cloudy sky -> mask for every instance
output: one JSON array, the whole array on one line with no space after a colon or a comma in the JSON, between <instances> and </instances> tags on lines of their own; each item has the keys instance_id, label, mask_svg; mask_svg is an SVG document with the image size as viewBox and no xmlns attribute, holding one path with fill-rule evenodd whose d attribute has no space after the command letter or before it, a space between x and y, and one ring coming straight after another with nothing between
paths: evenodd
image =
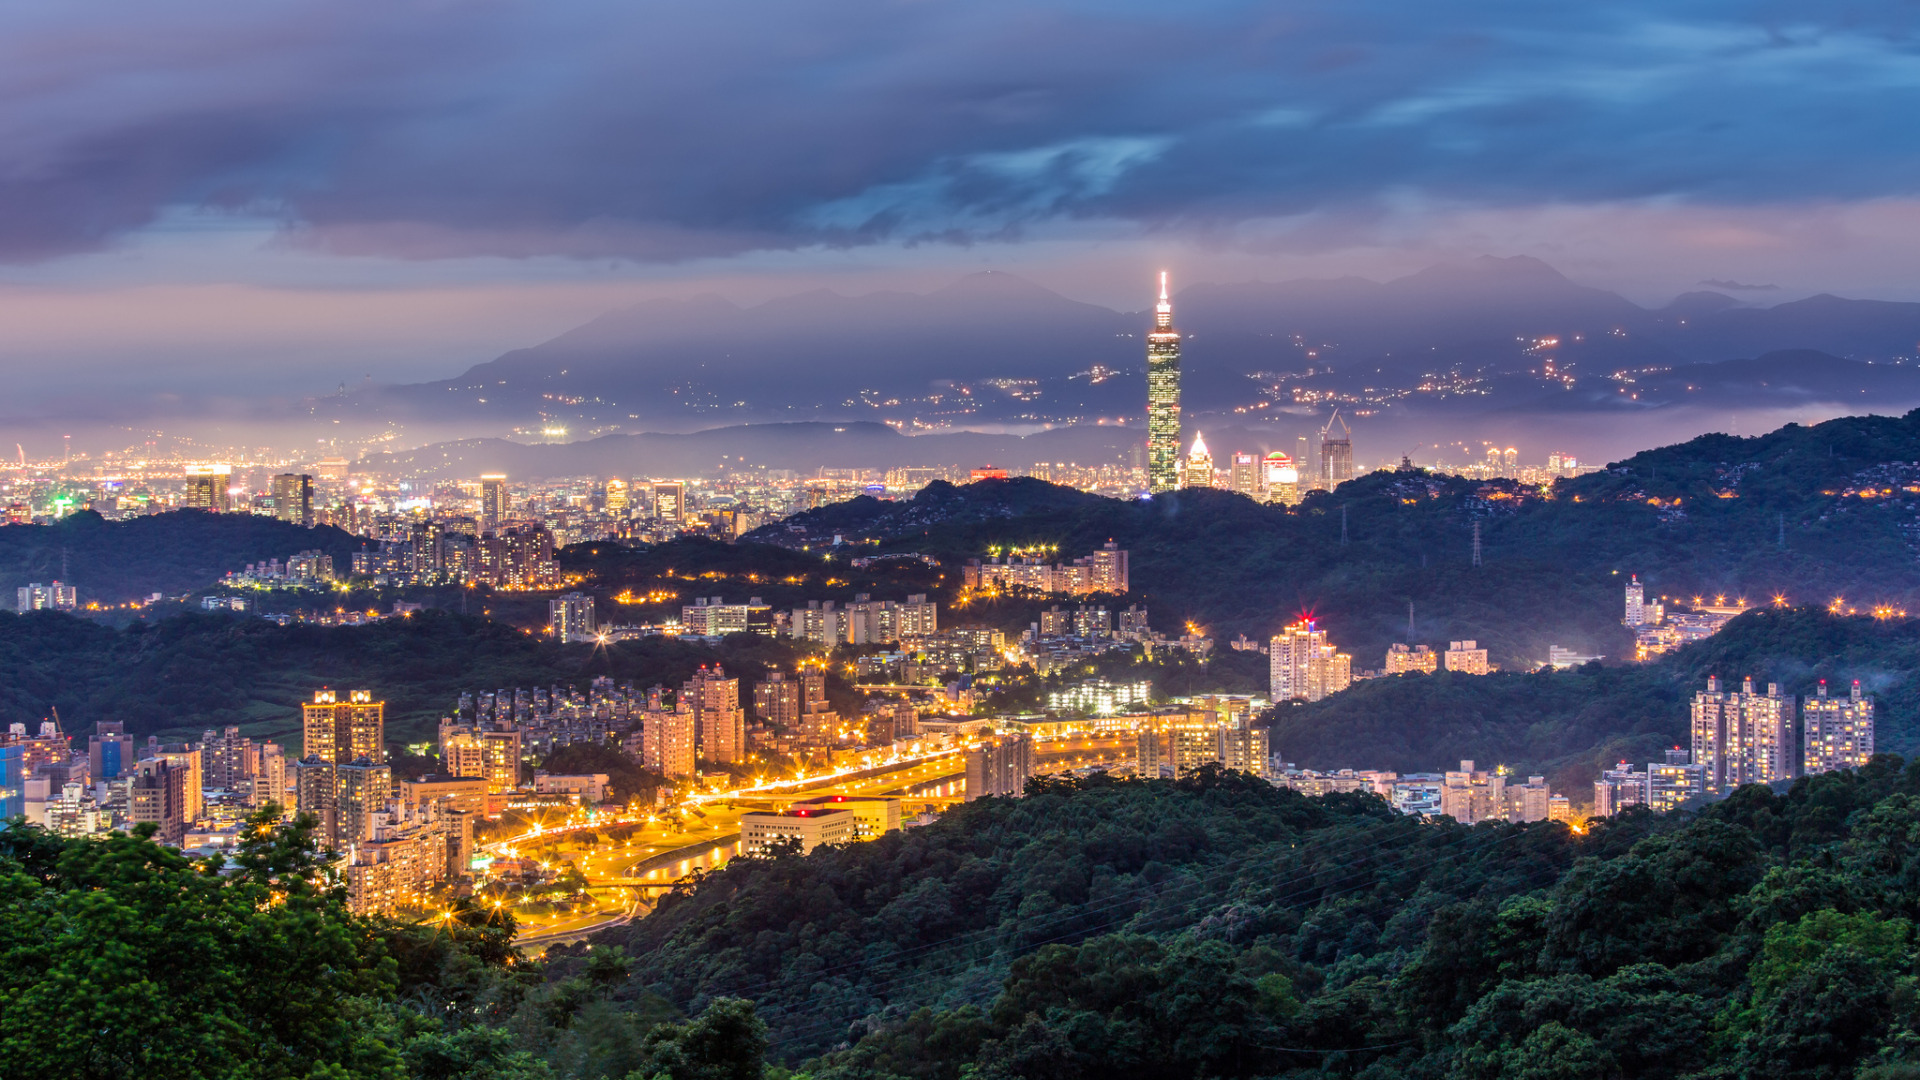
<instances>
[{"instance_id":1,"label":"cloudy sky","mask_svg":"<svg viewBox=\"0 0 1920 1080\"><path fill-rule=\"evenodd\" d=\"M1919 300L1920 9L1895 3L1536 2L903 0L636 2L461 0L97 4L18 0L0 7L0 361L18 411L136 392L306 393L356 379L436 378L642 297L716 291L744 301L805 288L927 288L983 266L1017 271L1075 298L1141 308L1144 269L1170 264L1185 280L1395 274L1457 256L1533 254L1583 281L1653 304L1707 281L1761 303L1822 291Z\"/></svg>"}]
</instances>

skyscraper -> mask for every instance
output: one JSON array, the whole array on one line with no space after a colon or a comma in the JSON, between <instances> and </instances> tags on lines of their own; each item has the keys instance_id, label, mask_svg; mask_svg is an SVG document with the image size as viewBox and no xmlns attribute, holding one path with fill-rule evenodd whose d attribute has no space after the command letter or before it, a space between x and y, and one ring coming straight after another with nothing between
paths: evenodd
<instances>
[{"instance_id":1,"label":"skyscraper","mask_svg":"<svg viewBox=\"0 0 1920 1080\"><path fill-rule=\"evenodd\" d=\"M1231 490L1257 499L1260 494L1260 471L1258 465L1258 460L1254 454L1242 451L1234 451L1231 456L1230 476L1229 485Z\"/></svg>"},{"instance_id":2,"label":"skyscraper","mask_svg":"<svg viewBox=\"0 0 1920 1080\"><path fill-rule=\"evenodd\" d=\"M988 796L1018 796L1024 794L1026 782L1033 774L1032 738L1024 734L1006 734L988 738L966 753L966 800L971 801Z\"/></svg>"},{"instance_id":3,"label":"skyscraper","mask_svg":"<svg viewBox=\"0 0 1920 1080\"><path fill-rule=\"evenodd\" d=\"M1321 455L1321 488L1329 491L1354 477L1353 455L1350 428L1339 416L1336 408L1322 432ZM1337 436L1334 430L1336 423L1340 429Z\"/></svg>"},{"instance_id":4,"label":"skyscraper","mask_svg":"<svg viewBox=\"0 0 1920 1080\"><path fill-rule=\"evenodd\" d=\"M217 512L228 512L231 508L229 489L231 482L231 466L226 464L188 465L185 470L186 478L182 506Z\"/></svg>"},{"instance_id":5,"label":"skyscraper","mask_svg":"<svg viewBox=\"0 0 1920 1080\"><path fill-rule=\"evenodd\" d=\"M1154 326L1148 335L1147 359L1148 399L1148 433L1147 446L1149 490L1154 492L1175 491L1180 485L1180 438L1181 424L1180 401L1180 335L1173 327L1166 272L1162 271Z\"/></svg>"},{"instance_id":6,"label":"skyscraper","mask_svg":"<svg viewBox=\"0 0 1920 1080\"><path fill-rule=\"evenodd\" d=\"M1281 451L1273 451L1264 458L1264 487L1269 501L1291 506L1299 503L1299 473L1293 458Z\"/></svg>"},{"instance_id":7,"label":"skyscraper","mask_svg":"<svg viewBox=\"0 0 1920 1080\"><path fill-rule=\"evenodd\" d=\"M313 525L312 502L312 477L307 474L277 474L272 481L273 516L278 520L308 527Z\"/></svg>"},{"instance_id":8,"label":"skyscraper","mask_svg":"<svg viewBox=\"0 0 1920 1080\"><path fill-rule=\"evenodd\" d=\"M1202 434L1197 433L1195 441L1184 463L1181 483L1181 487L1213 487L1215 480L1213 460Z\"/></svg>"},{"instance_id":9,"label":"skyscraper","mask_svg":"<svg viewBox=\"0 0 1920 1080\"><path fill-rule=\"evenodd\" d=\"M1644 586L1638 582L1636 573L1625 588L1625 612L1623 620L1624 625L1631 627L1638 627L1645 624Z\"/></svg>"},{"instance_id":10,"label":"skyscraper","mask_svg":"<svg viewBox=\"0 0 1920 1080\"><path fill-rule=\"evenodd\" d=\"M1849 698L1829 698L1825 680L1820 680L1816 697L1804 702L1804 775L1810 775L1845 768L1857 768L1866 765L1874 754L1874 703L1872 698L1863 694L1859 681L1854 680Z\"/></svg>"},{"instance_id":11,"label":"skyscraper","mask_svg":"<svg viewBox=\"0 0 1920 1080\"><path fill-rule=\"evenodd\" d=\"M703 665L683 687L678 700L690 705L697 721L699 755L714 762L732 764L746 762L747 754L744 710L740 707L739 678L727 678L721 665L716 664L709 668Z\"/></svg>"},{"instance_id":12,"label":"skyscraper","mask_svg":"<svg viewBox=\"0 0 1920 1080\"><path fill-rule=\"evenodd\" d=\"M484 532L497 532L508 515L508 504L505 475L500 474L489 474L481 476L481 527Z\"/></svg>"}]
</instances>

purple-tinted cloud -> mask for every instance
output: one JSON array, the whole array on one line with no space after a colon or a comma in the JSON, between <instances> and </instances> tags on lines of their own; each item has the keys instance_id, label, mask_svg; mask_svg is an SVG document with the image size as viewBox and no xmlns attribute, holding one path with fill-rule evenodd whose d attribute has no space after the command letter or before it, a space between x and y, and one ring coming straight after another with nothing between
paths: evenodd
<instances>
[{"instance_id":1,"label":"purple-tinted cloud","mask_svg":"<svg viewBox=\"0 0 1920 1080\"><path fill-rule=\"evenodd\" d=\"M1219 231L1272 215L1360 221L1408 196L1479 207L1669 198L1730 205L1910 195L1919 148L1920 56L1908 8L1874 3L1826 14L1731 2L1542 5L1483 0L1436 7L1391 0L1320 0L1302 4L828 0L808 4L399 2L372 6L290 1L239 6L198 2L112 7L49 3L0 10L0 258L27 260L102 246L178 207L229 207L283 219L292 240L326 250L423 258L484 254L675 259L817 245L1004 237L1061 220Z\"/></svg>"}]
</instances>

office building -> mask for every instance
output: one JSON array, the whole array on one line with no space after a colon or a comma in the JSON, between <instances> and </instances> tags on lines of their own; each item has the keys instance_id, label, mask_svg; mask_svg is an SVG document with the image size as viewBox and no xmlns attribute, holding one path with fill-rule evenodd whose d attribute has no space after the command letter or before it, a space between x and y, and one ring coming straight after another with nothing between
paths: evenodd
<instances>
[{"instance_id":1,"label":"office building","mask_svg":"<svg viewBox=\"0 0 1920 1080\"><path fill-rule=\"evenodd\" d=\"M101 721L95 723L95 730L89 739L88 756L91 777L98 781L111 781L133 773L136 762L136 753L132 737L126 734L123 722Z\"/></svg>"},{"instance_id":2,"label":"office building","mask_svg":"<svg viewBox=\"0 0 1920 1080\"><path fill-rule=\"evenodd\" d=\"M1202 434L1196 434L1196 439L1182 466L1182 479L1181 483L1183 487L1212 487L1215 483L1215 471L1212 457Z\"/></svg>"},{"instance_id":3,"label":"office building","mask_svg":"<svg viewBox=\"0 0 1920 1080\"><path fill-rule=\"evenodd\" d=\"M827 795L802 800L793 804L789 809L842 809L852 811L856 820L856 839L863 840L874 839L887 833L901 831L901 800L896 798L872 796Z\"/></svg>"},{"instance_id":4,"label":"office building","mask_svg":"<svg viewBox=\"0 0 1920 1080\"><path fill-rule=\"evenodd\" d=\"M762 856L779 847L797 843L801 855L809 854L821 846L855 843L859 838L860 822L854 810L843 807L820 805L798 805L782 811L750 812L742 815L740 821L741 850L744 855Z\"/></svg>"},{"instance_id":5,"label":"office building","mask_svg":"<svg viewBox=\"0 0 1920 1080\"><path fill-rule=\"evenodd\" d=\"M989 796L1018 796L1024 794L1026 782L1033 774L1033 742L1026 734L1008 734L989 737L966 752L966 801Z\"/></svg>"},{"instance_id":6,"label":"office building","mask_svg":"<svg viewBox=\"0 0 1920 1080\"><path fill-rule=\"evenodd\" d=\"M1154 493L1177 490L1181 479L1180 334L1173 326L1166 272L1162 271L1160 282L1160 295L1155 310L1154 327L1148 334L1147 355L1147 461L1149 490Z\"/></svg>"},{"instance_id":7,"label":"office building","mask_svg":"<svg viewBox=\"0 0 1920 1080\"><path fill-rule=\"evenodd\" d=\"M183 507L223 513L230 511L231 466L226 464L209 465L188 465L185 470L185 484L182 501Z\"/></svg>"},{"instance_id":8,"label":"office building","mask_svg":"<svg viewBox=\"0 0 1920 1080\"><path fill-rule=\"evenodd\" d=\"M1253 453L1234 451L1230 457L1229 478L1229 489L1257 500L1261 495L1259 459Z\"/></svg>"},{"instance_id":9,"label":"office building","mask_svg":"<svg viewBox=\"0 0 1920 1080\"><path fill-rule=\"evenodd\" d=\"M1795 698L1780 693L1779 684L1769 684L1766 694L1756 692L1752 678L1746 678L1740 691L1722 691L1719 678L1709 678L1707 690L1696 694L1691 713L1691 762L1703 767L1706 795L1721 798L1746 783L1771 783L1797 776L1796 760L1799 743L1795 736Z\"/></svg>"},{"instance_id":10,"label":"office building","mask_svg":"<svg viewBox=\"0 0 1920 1080\"><path fill-rule=\"evenodd\" d=\"M594 641L595 631L594 599L590 595L578 592L570 592L549 600L549 630L558 642Z\"/></svg>"},{"instance_id":11,"label":"office building","mask_svg":"<svg viewBox=\"0 0 1920 1080\"><path fill-rule=\"evenodd\" d=\"M604 508L608 514L617 517L625 517L630 506L629 486L627 481L618 478L608 480L605 485Z\"/></svg>"},{"instance_id":12,"label":"office building","mask_svg":"<svg viewBox=\"0 0 1920 1080\"><path fill-rule=\"evenodd\" d=\"M1263 484L1268 501L1288 506L1296 505L1300 502L1299 469L1294 459L1284 452L1275 451L1266 455L1263 464Z\"/></svg>"},{"instance_id":13,"label":"office building","mask_svg":"<svg viewBox=\"0 0 1920 1080\"><path fill-rule=\"evenodd\" d=\"M664 481L653 484L653 516L668 526L678 526L685 521L687 514L685 502L685 483L678 481Z\"/></svg>"},{"instance_id":14,"label":"office building","mask_svg":"<svg viewBox=\"0 0 1920 1080\"><path fill-rule=\"evenodd\" d=\"M1875 735L1874 700L1863 693L1860 682L1854 679L1848 698L1829 698L1825 679L1818 683L1817 696L1806 701L1803 710L1803 775L1813 775L1838 769L1864 767L1873 756Z\"/></svg>"},{"instance_id":15,"label":"office building","mask_svg":"<svg viewBox=\"0 0 1920 1080\"><path fill-rule=\"evenodd\" d=\"M1291 700L1318 701L1330 694L1345 690L1351 684L1351 657L1336 650L1327 640L1327 634L1311 619L1292 624L1271 639L1269 646L1271 696L1276 703Z\"/></svg>"},{"instance_id":16,"label":"office building","mask_svg":"<svg viewBox=\"0 0 1920 1080\"><path fill-rule=\"evenodd\" d=\"M509 518L509 508L506 476L498 474L489 474L481 476L481 512L479 526L486 533L494 533L501 530Z\"/></svg>"},{"instance_id":17,"label":"office building","mask_svg":"<svg viewBox=\"0 0 1920 1080\"><path fill-rule=\"evenodd\" d=\"M55 580L49 585L36 582L16 589L16 610L22 612L41 610L76 611L78 607L76 587Z\"/></svg>"},{"instance_id":18,"label":"office building","mask_svg":"<svg viewBox=\"0 0 1920 1080\"><path fill-rule=\"evenodd\" d=\"M748 755L745 716L739 698L739 678L727 678L722 667L717 663L710 668L704 664L683 687L678 700L690 706L694 714L698 733L698 756L714 762L729 764L745 763Z\"/></svg>"},{"instance_id":19,"label":"office building","mask_svg":"<svg viewBox=\"0 0 1920 1080\"><path fill-rule=\"evenodd\" d=\"M1427 645L1410 646L1401 643L1393 643L1386 655L1383 671L1389 675L1415 673L1434 674L1438 668L1439 656Z\"/></svg>"},{"instance_id":20,"label":"office building","mask_svg":"<svg viewBox=\"0 0 1920 1080\"><path fill-rule=\"evenodd\" d=\"M313 526L312 487L312 477L307 474L278 474L272 479L271 492L273 503L273 516L281 521L308 527Z\"/></svg>"},{"instance_id":21,"label":"office building","mask_svg":"<svg viewBox=\"0 0 1920 1080\"><path fill-rule=\"evenodd\" d=\"M1473 675L1485 675L1492 672L1488 650L1479 647L1476 641L1472 640L1450 641L1444 660L1446 671Z\"/></svg>"},{"instance_id":22,"label":"office building","mask_svg":"<svg viewBox=\"0 0 1920 1080\"><path fill-rule=\"evenodd\" d=\"M314 701L303 706L303 749L306 757L337 764L352 762L363 758L376 763L386 761L384 734L384 703L372 701L370 691L352 690L344 702L334 690L324 689L315 692Z\"/></svg>"},{"instance_id":23,"label":"office building","mask_svg":"<svg viewBox=\"0 0 1920 1080\"><path fill-rule=\"evenodd\" d=\"M1336 408L1322 432L1320 464L1321 468L1320 483L1323 490L1331 490L1354 477L1354 464L1350 430ZM1337 424L1339 428L1337 435L1334 428Z\"/></svg>"}]
</instances>

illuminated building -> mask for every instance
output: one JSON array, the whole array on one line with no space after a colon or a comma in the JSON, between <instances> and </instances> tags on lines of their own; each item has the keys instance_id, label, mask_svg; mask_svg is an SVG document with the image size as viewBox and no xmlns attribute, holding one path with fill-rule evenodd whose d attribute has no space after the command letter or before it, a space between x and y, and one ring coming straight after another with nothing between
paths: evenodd
<instances>
[{"instance_id":1,"label":"illuminated building","mask_svg":"<svg viewBox=\"0 0 1920 1080\"><path fill-rule=\"evenodd\" d=\"M1298 468L1293 458L1283 452L1275 451L1266 456L1263 463L1265 489L1269 501L1289 506L1297 505L1300 500Z\"/></svg>"},{"instance_id":2,"label":"illuminated building","mask_svg":"<svg viewBox=\"0 0 1920 1080\"><path fill-rule=\"evenodd\" d=\"M1462 760L1459 769L1445 774L1441 788L1439 813L1463 824L1505 819L1507 808L1504 776L1497 771L1492 773L1476 770L1474 760Z\"/></svg>"},{"instance_id":3,"label":"illuminated building","mask_svg":"<svg viewBox=\"0 0 1920 1080\"><path fill-rule=\"evenodd\" d=\"M1415 672L1433 674L1438 668L1439 656L1428 646L1422 644L1411 647L1401 643L1393 643L1386 655L1383 670L1388 676Z\"/></svg>"},{"instance_id":4,"label":"illuminated building","mask_svg":"<svg viewBox=\"0 0 1920 1080\"><path fill-rule=\"evenodd\" d=\"M110 781L132 773L136 761L133 739L125 733L124 722L101 721L95 723L95 732L90 736L88 749L90 776L97 781Z\"/></svg>"},{"instance_id":5,"label":"illuminated building","mask_svg":"<svg viewBox=\"0 0 1920 1080\"><path fill-rule=\"evenodd\" d=\"M373 837L376 816L385 810L392 796L391 770L388 765L363 759L354 762L336 765L334 784L336 843L343 847L360 843Z\"/></svg>"},{"instance_id":6,"label":"illuminated building","mask_svg":"<svg viewBox=\"0 0 1920 1080\"><path fill-rule=\"evenodd\" d=\"M679 481L656 482L653 486L653 516L665 524L676 527L683 521L686 513L685 500L685 484Z\"/></svg>"},{"instance_id":7,"label":"illuminated building","mask_svg":"<svg viewBox=\"0 0 1920 1080\"><path fill-rule=\"evenodd\" d=\"M647 706L642 715L641 744L641 765L671 778L692 776L696 768L696 748L697 728L696 717L691 705L683 696L671 711L663 706L663 688L655 687L650 693Z\"/></svg>"},{"instance_id":8,"label":"illuminated building","mask_svg":"<svg viewBox=\"0 0 1920 1080\"><path fill-rule=\"evenodd\" d=\"M1664 762L1648 764L1646 771L1648 790L1647 803L1658 811L1670 810L1687 800L1705 794L1705 766L1691 763L1689 751L1676 747L1667 751Z\"/></svg>"},{"instance_id":9,"label":"illuminated building","mask_svg":"<svg viewBox=\"0 0 1920 1080\"><path fill-rule=\"evenodd\" d=\"M1320 485L1323 490L1331 491L1340 484L1354 478L1354 465L1350 428L1340 417L1336 408L1322 432L1320 464L1321 468ZM1341 431L1337 436L1334 432L1335 423L1339 425Z\"/></svg>"},{"instance_id":10,"label":"illuminated building","mask_svg":"<svg viewBox=\"0 0 1920 1080\"><path fill-rule=\"evenodd\" d=\"M203 760L200 749L189 744L161 744L156 736L150 736L141 756L140 768L147 768L152 762L163 762L179 772L181 779L181 810L185 822L190 825L201 816L205 809Z\"/></svg>"},{"instance_id":11,"label":"illuminated building","mask_svg":"<svg viewBox=\"0 0 1920 1080\"><path fill-rule=\"evenodd\" d=\"M1033 740L1025 734L1007 734L990 737L966 752L966 801L991 796L1018 796L1024 794L1026 782L1033 774Z\"/></svg>"},{"instance_id":12,"label":"illuminated building","mask_svg":"<svg viewBox=\"0 0 1920 1080\"><path fill-rule=\"evenodd\" d=\"M798 842L800 854L809 854L819 847L852 843L859 839L860 821L854 810L835 806L802 805L776 812L749 812L740 817L741 850L744 855L762 855L778 846Z\"/></svg>"},{"instance_id":13,"label":"illuminated building","mask_svg":"<svg viewBox=\"0 0 1920 1080\"><path fill-rule=\"evenodd\" d=\"M558 584L560 577L554 553L554 535L543 526L512 528L484 536L479 542L478 578L485 583L501 588L538 589Z\"/></svg>"},{"instance_id":14,"label":"illuminated building","mask_svg":"<svg viewBox=\"0 0 1920 1080\"><path fill-rule=\"evenodd\" d=\"M1260 493L1260 469L1258 460L1253 454L1235 450L1230 457L1229 489L1258 500Z\"/></svg>"},{"instance_id":15,"label":"illuminated building","mask_svg":"<svg viewBox=\"0 0 1920 1080\"><path fill-rule=\"evenodd\" d=\"M230 726L219 732L209 730L204 732L200 749L204 785L208 789L243 795L250 793L254 750L251 739L241 735L238 727Z\"/></svg>"},{"instance_id":16,"label":"illuminated building","mask_svg":"<svg viewBox=\"0 0 1920 1080\"><path fill-rule=\"evenodd\" d=\"M1483 675L1490 674L1492 670L1489 660L1489 650L1478 647L1475 640L1451 641L1444 658L1445 669L1451 672L1473 675Z\"/></svg>"},{"instance_id":17,"label":"illuminated building","mask_svg":"<svg viewBox=\"0 0 1920 1080\"><path fill-rule=\"evenodd\" d=\"M1505 788L1505 818L1514 822L1534 822L1548 820L1551 815L1552 792L1544 776L1530 776L1525 784L1508 784Z\"/></svg>"},{"instance_id":18,"label":"illuminated building","mask_svg":"<svg viewBox=\"0 0 1920 1080\"><path fill-rule=\"evenodd\" d=\"M339 701L335 690L315 691L313 702L303 705L303 748L307 757L334 764L343 764L364 758L375 763L386 761L384 735L384 703L372 701L370 691L352 690L347 701Z\"/></svg>"},{"instance_id":19,"label":"illuminated building","mask_svg":"<svg viewBox=\"0 0 1920 1080\"><path fill-rule=\"evenodd\" d=\"M1327 634L1311 619L1292 624L1271 639L1269 647L1271 696L1276 703L1291 700L1318 701L1330 694L1345 690L1351 684L1351 657L1336 650L1327 640Z\"/></svg>"},{"instance_id":20,"label":"illuminated building","mask_svg":"<svg viewBox=\"0 0 1920 1080\"><path fill-rule=\"evenodd\" d=\"M0 745L0 811L8 820L26 813L26 798L25 789L28 773L25 767L23 748L16 745Z\"/></svg>"},{"instance_id":21,"label":"illuminated building","mask_svg":"<svg viewBox=\"0 0 1920 1080\"><path fill-rule=\"evenodd\" d=\"M129 791L129 819L134 824L152 823L158 827L153 837L158 843L177 846L182 842L190 819L186 812L186 770L162 759L150 759L140 762Z\"/></svg>"},{"instance_id":22,"label":"illuminated building","mask_svg":"<svg viewBox=\"0 0 1920 1080\"><path fill-rule=\"evenodd\" d=\"M1147 705L1151 696L1151 683L1147 681L1116 684L1103 678L1048 692L1046 703L1047 711L1110 716L1126 710Z\"/></svg>"},{"instance_id":23,"label":"illuminated building","mask_svg":"<svg viewBox=\"0 0 1920 1080\"><path fill-rule=\"evenodd\" d=\"M1557 645L1549 645L1548 666L1558 670L1566 670L1604 659L1604 656L1583 654Z\"/></svg>"},{"instance_id":24,"label":"illuminated building","mask_svg":"<svg viewBox=\"0 0 1920 1080\"><path fill-rule=\"evenodd\" d=\"M1709 678L1707 690L1696 694L1692 705L1691 728L1691 760L1704 768L1705 794L1719 798L1748 783L1769 783L1792 778L1796 773L1795 698L1781 694L1777 683L1769 684L1767 694L1756 693L1752 679L1747 677L1740 692L1722 691L1718 677Z\"/></svg>"},{"instance_id":25,"label":"illuminated building","mask_svg":"<svg viewBox=\"0 0 1920 1080\"><path fill-rule=\"evenodd\" d=\"M595 627L594 601L591 595L578 592L570 592L549 600L549 630L559 642L591 641L594 637Z\"/></svg>"},{"instance_id":26,"label":"illuminated building","mask_svg":"<svg viewBox=\"0 0 1920 1080\"><path fill-rule=\"evenodd\" d=\"M1859 681L1854 679L1849 698L1829 698L1825 679L1818 683L1817 696L1804 702L1803 713L1804 738L1803 775L1813 775L1838 769L1864 767L1874 754L1874 703L1871 697L1864 695Z\"/></svg>"},{"instance_id":27,"label":"illuminated building","mask_svg":"<svg viewBox=\"0 0 1920 1080\"><path fill-rule=\"evenodd\" d=\"M1215 482L1214 462L1201 434L1196 434L1196 438L1192 447L1184 462L1181 483L1183 487L1212 487Z\"/></svg>"},{"instance_id":28,"label":"illuminated building","mask_svg":"<svg viewBox=\"0 0 1920 1080\"><path fill-rule=\"evenodd\" d=\"M231 476L231 466L226 464L209 465L188 465L185 470L186 475L182 506L216 512L228 512L231 508L230 494Z\"/></svg>"},{"instance_id":29,"label":"illuminated building","mask_svg":"<svg viewBox=\"0 0 1920 1080\"><path fill-rule=\"evenodd\" d=\"M312 489L312 478L309 474L278 474L272 479L271 492L273 504L273 516L281 521L308 527L313 526Z\"/></svg>"},{"instance_id":30,"label":"illuminated building","mask_svg":"<svg viewBox=\"0 0 1920 1080\"><path fill-rule=\"evenodd\" d=\"M256 808L272 803L282 806L287 804L287 763L282 746L270 742L253 745L251 749L250 775L248 780L247 805Z\"/></svg>"},{"instance_id":31,"label":"illuminated building","mask_svg":"<svg viewBox=\"0 0 1920 1080\"><path fill-rule=\"evenodd\" d=\"M851 811L855 815L856 839L863 840L874 839L889 832L898 832L901 828L901 799L871 796L828 795L802 800L793 804L789 809L839 809Z\"/></svg>"},{"instance_id":32,"label":"illuminated building","mask_svg":"<svg viewBox=\"0 0 1920 1080\"><path fill-rule=\"evenodd\" d=\"M427 806L404 805L374 814L365 837L353 844L353 853L344 873L349 910L358 915L392 912L402 907L418 907L425 892L457 873L471 847L472 819L469 814Z\"/></svg>"},{"instance_id":33,"label":"illuminated building","mask_svg":"<svg viewBox=\"0 0 1920 1080\"><path fill-rule=\"evenodd\" d=\"M1594 782L1594 817L1610 817L1631 806L1647 804L1649 795L1648 773L1634 771L1631 765L1622 761L1617 768L1603 771L1601 778Z\"/></svg>"},{"instance_id":34,"label":"illuminated building","mask_svg":"<svg viewBox=\"0 0 1920 1080\"><path fill-rule=\"evenodd\" d=\"M748 754L744 711L739 705L739 678L728 678L718 663L709 668L704 664L683 687L678 700L691 706L697 724L699 756L718 763L735 764L745 762Z\"/></svg>"},{"instance_id":35,"label":"illuminated building","mask_svg":"<svg viewBox=\"0 0 1920 1080\"><path fill-rule=\"evenodd\" d=\"M735 633L758 633L769 636L773 633L772 609L756 596L743 604L726 604L722 597L697 597L691 605L683 606L681 610L682 633L706 636L722 636Z\"/></svg>"},{"instance_id":36,"label":"illuminated building","mask_svg":"<svg viewBox=\"0 0 1920 1080\"><path fill-rule=\"evenodd\" d=\"M798 726L801 713L800 682L788 678L784 672L770 672L767 680L756 682L754 686L754 714L764 722L782 729Z\"/></svg>"},{"instance_id":37,"label":"illuminated building","mask_svg":"<svg viewBox=\"0 0 1920 1080\"><path fill-rule=\"evenodd\" d=\"M1637 628L1647 623L1644 596L1644 587L1638 582L1637 575L1632 575L1629 584L1625 586L1625 610L1623 624L1629 627Z\"/></svg>"},{"instance_id":38,"label":"illuminated building","mask_svg":"<svg viewBox=\"0 0 1920 1080\"><path fill-rule=\"evenodd\" d=\"M22 612L40 610L76 611L78 607L76 587L55 581L50 585L34 582L16 589L16 610Z\"/></svg>"},{"instance_id":39,"label":"illuminated building","mask_svg":"<svg viewBox=\"0 0 1920 1080\"><path fill-rule=\"evenodd\" d=\"M500 474L488 474L481 477L481 511L480 528L486 533L498 532L508 519L509 513L506 477Z\"/></svg>"},{"instance_id":40,"label":"illuminated building","mask_svg":"<svg viewBox=\"0 0 1920 1080\"><path fill-rule=\"evenodd\" d=\"M604 506L607 513L616 516L625 516L630 504L629 487L627 481L618 478L606 481Z\"/></svg>"},{"instance_id":41,"label":"illuminated building","mask_svg":"<svg viewBox=\"0 0 1920 1080\"><path fill-rule=\"evenodd\" d=\"M1156 306L1154 327L1148 334L1147 359L1148 400L1147 409L1147 447L1149 490L1155 493L1176 490L1180 485L1180 334L1173 328L1171 303L1168 297L1167 274L1162 271L1159 300Z\"/></svg>"},{"instance_id":42,"label":"illuminated building","mask_svg":"<svg viewBox=\"0 0 1920 1080\"><path fill-rule=\"evenodd\" d=\"M1129 575L1128 552L1110 540L1101 549L1094 552L1086 559L1092 569L1090 585L1093 592L1120 595L1129 591Z\"/></svg>"},{"instance_id":43,"label":"illuminated building","mask_svg":"<svg viewBox=\"0 0 1920 1080\"><path fill-rule=\"evenodd\" d=\"M444 772L451 777L484 779L487 792L496 793L511 791L519 785L523 735L511 719L496 719L487 727L470 724L459 724L443 717L439 730L439 742Z\"/></svg>"}]
</instances>

